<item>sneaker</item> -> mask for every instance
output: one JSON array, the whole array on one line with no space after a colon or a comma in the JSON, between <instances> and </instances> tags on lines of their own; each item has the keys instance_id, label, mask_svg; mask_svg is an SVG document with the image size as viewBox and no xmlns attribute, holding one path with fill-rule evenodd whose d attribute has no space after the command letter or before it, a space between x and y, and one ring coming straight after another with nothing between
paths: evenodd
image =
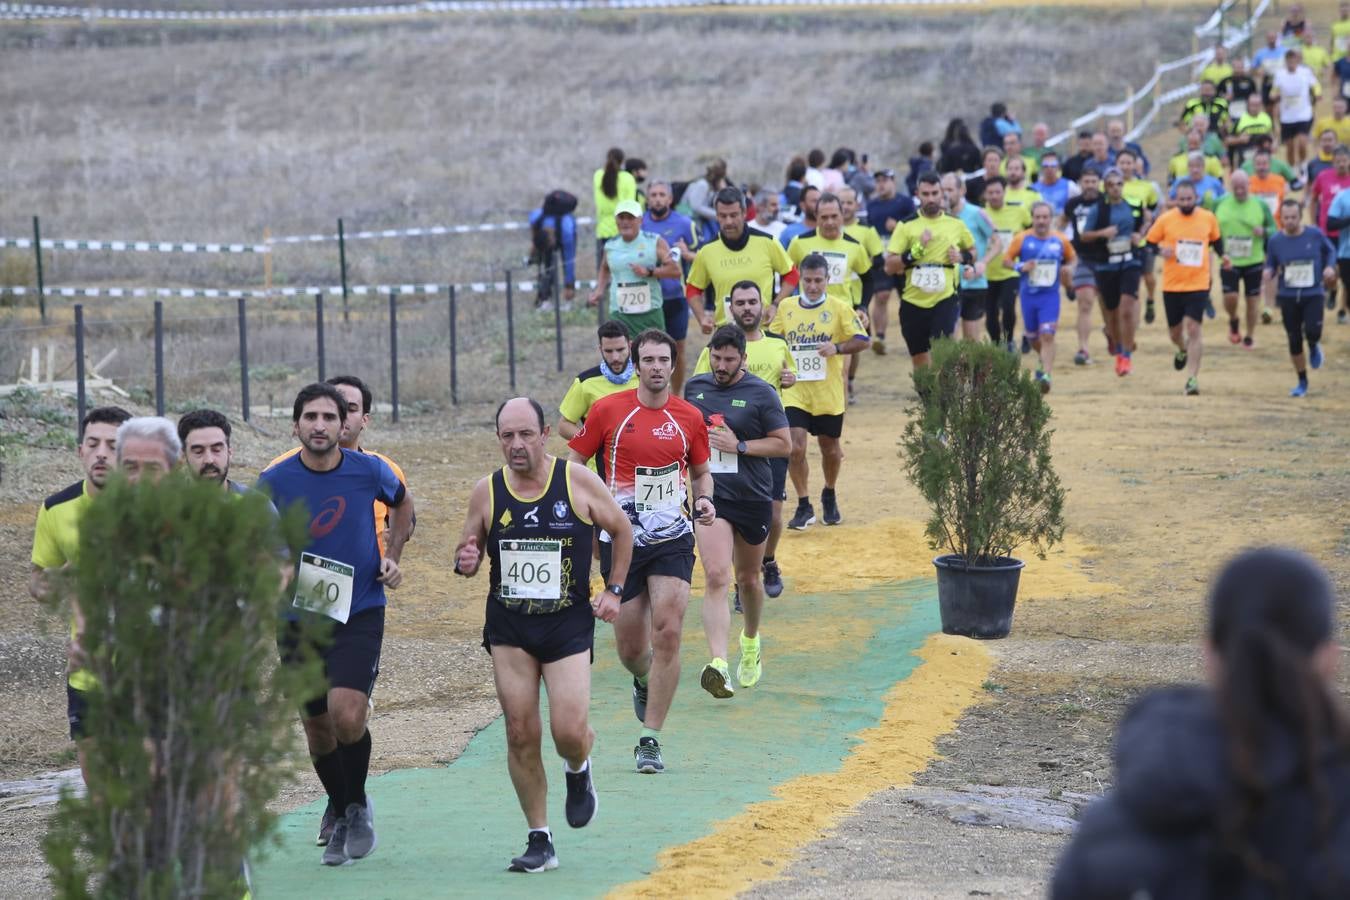
<instances>
[{"instance_id":1,"label":"sneaker","mask_svg":"<svg viewBox=\"0 0 1350 900\"><path fill-rule=\"evenodd\" d=\"M1029 354L1032 349L1031 341L1028 335L1023 334L1021 345L1021 353L1025 355Z\"/></svg>"},{"instance_id":2,"label":"sneaker","mask_svg":"<svg viewBox=\"0 0 1350 900\"><path fill-rule=\"evenodd\" d=\"M660 774L664 769L659 743L655 737L641 737L635 749L636 772L643 774Z\"/></svg>"},{"instance_id":3,"label":"sneaker","mask_svg":"<svg viewBox=\"0 0 1350 900\"><path fill-rule=\"evenodd\" d=\"M877 355L886 355L886 344L884 336L875 335L870 344L871 350Z\"/></svg>"},{"instance_id":4,"label":"sneaker","mask_svg":"<svg viewBox=\"0 0 1350 900\"><path fill-rule=\"evenodd\" d=\"M1152 299L1147 299L1144 314L1144 322L1147 324L1151 324L1156 320L1155 301Z\"/></svg>"},{"instance_id":5,"label":"sneaker","mask_svg":"<svg viewBox=\"0 0 1350 900\"><path fill-rule=\"evenodd\" d=\"M1309 353L1308 362L1313 370L1320 369L1324 360L1324 355L1320 343L1312 345Z\"/></svg>"},{"instance_id":6,"label":"sneaker","mask_svg":"<svg viewBox=\"0 0 1350 900\"><path fill-rule=\"evenodd\" d=\"M1251 336L1243 336L1242 343L1243 349L1247 350L1251 350L1255 349L1254 340Z\"/></svg>"},{"instance_id":7,"label":"sneaker","mask_svg":"<svg viewBox=\"0 0 1350 900\"><path fill-rule=\"evenodd\" d=\"M781 570L776 560L764 562L762 567L764 591L768 598L777 598L782 594L784 587L781 575Z\"/></svg>"},{"instance_id":8,"label":"sneaker","mask_svg":"<svg viewBox=\"0 0 1350 900\"><path fill-rule=\"evenodd\" d=\"M560 303L558 307L559 311L564 312L572 312L573 306L571 302L563 301L565 302Z\"/></svg>"},{"instance_id":9,"label":"sneaker","mask_svg":"<svg viewBox=\"0 0 1350 900\"><path fill-rule=\"evenodd\" d=\"M842 517L837 502L835 491L832 489L826 489L822 491L821 498L823 509L823 523L827 526L837 525L841 523Z\"/></svg>"},{"instance_id":10,"label":"sneaker","mask_svg":"<svg viewBox=\"0 0 1350 900\"><path fill-rule=\"evenodd\" d=\"M1268 307L1263 307L1260 318L1263 324L1271 324L1273 321L1273 311Z\"/></svg>"},{"instance_id":11,"label":"sneaker","mask_svg":"<svg viewBox=\"0 0 1350 900\"><path fill-rule=\"evenodd\" d=\"M1231 326L1228 337L1230 343L1235 345L1241 343L1241 336L1237 326Z\"/></svg>"},{"instance_id":12,"label":"sneaker","mask_svg":"<svg viewBox=\"0 0 1350 900\"><path fill-rule=\"evenodd\" d=\"M523 854L512 859L507 871L531 873L537 873L558 868L558 862L550 836L544 831L530 831L527 840L527 848Z\"/></svg>"},{"instance_id":13,"label":"sneaker","mask_svg":"<svg viewBox=\"0 0 1350 900\"><path fill-rule=\"evenodd\" d=\"M1212 319L1216 318L1217 312L1212 300L1207 298L1205 308L1205 314L1207 318Z\"/></svg>"},{"instance_id":14,"label":"sneaker","mask_svg":"<svg viewBox=\"0 0 1350 900\"><path fill-rule=\"evenodd\" d=\"M377 847L377 839L373 824L373 802L368 795L364 804L349 804L346 811L347 831L345 843L345 854L352 859L360 859L369 855Z\"/></svg>"},{"instance_id":15,"label":"sneaker","mask_svg":"<svg viewBox=\"0 0 1350 900\"><path fill-rule=\"evenodd\" d=\"M1335 310L1337 297L1333 293L1326 295L1326 310Z\"/></svg>"},{"instance_id":16,"label":"sneaker","mask_svg":"<svg viewBox=\"0 0 1350 900\"><path fill-rule=\"evenodd\" d=\"M1131 374L1133 369L1132 362L1132 356L1122 356L1118 358L1122 361L1120 364L1120 368L1118 372L1119 376L1125 376Z\"/></svg>"},{"instance_id":17,"label":"sneaker","mask_svg":"<svg viewBox=\"0 0 1350 900\"><path fill-rule=\"evenodd\" d=\"M1090 357L1087 351L1083 350L1078 350L1073 359L1074 364L1080 366L1085 366L1091 363Z\"/></svg>"},{"instance_id":18,"label":"sneaker","mask_svg":"<svg viewBox=\"0 0 1350 900\"><path fill-rule=\"evenodd\" d=\"M799 503L796 511L787 524L788 528L794 530L804 530L810 525L815 523L816 519L812 505L807 500L803 499Z\"/></svg>"},{"instance_id":19,"label":"sneaker","mask_svg":"<svg viewBox=\"0 0 1350 900\"><path fill-rule=\"evenodd\" d=\"M592 776L593 767L588 759L584 770L577 773L568 772L564 767L564 775L567 789L565 805L565 814L568 825L574 828L582 828L591 822L598 810L598 797L593 785Z\"/></svg>"},{"instance_id":20,"label":"sneaker","mask_svg":"<svg viewBox=\"0 0 1350 900\"><path fill-rule=\"evenodd\" d=\"M759 637L747 638L742 631L740 638L741 657L738 664L737 679L741 687L752 687L759 681L762 675L762 666Z\"/></svg>"},{"instance_id":21,"label":"sneaker","mask_svg":"<svg viewBox=\"0 0 1350 900\"><path fill-rule=\"evenodd\" d=\"M540 312L552 312L554 309L554 303L550 300L545 300L537 305L536 310Z\"/></svg>"},{"instance_id":22,"label":"sneaker","mask_svg":"<svg viewBox=\"0 0 1350 900\"><path fill-rule=\"evenodd\" d=\"M241 859L239 875L235 883L235 889L241 891L242 900L252 900L252 891L251 868L247 858Z\"/></svg>"},{"instance_id":23,"label":"sneaker","mask_svg":"<svg viewBox=\"0 0 1350 900\"><path fill-rule=\"evenodd\" d=\"M1039 377L1037 380L1039 381L1040 390L1043 395L1048 394L1051 390L1051 377L1049 374L1043 373L1038 373Z\"/></svg>"},{"instance_id":24,"label":"sneaker","mask_svg":"<svg viewBox=\"0 0 1350 900\"><path fill-rule=\"evenodd\" d=\"M348 857L345 849L348 832L348 824L345 817L336 818L334 827L327 845L322 856L322 864L328 866L341 866L349 864L352 860Z\"/></svg>"},{"instance_id":25,"label":"sneaker","mask_svg":"<svg viewBox=\"0 0 1350 900\"><path fill-rule=\"evenodd\" d=\"M321 819L320 827L316 842L317 846L328 846L338 818L330 798Z\"/></svg>"},{"instance_id":26,"label":"sneaker","mask_svg":"<svg viewBox=\"0 0 1350 900\"><path fill-rule=\"evenodd\" d=\"M1178 371L1183 370L1186 366L1188 359L1187 351L1181 350L1174 355L1174 369Z\"/></svg>"},{"instance_id":27,"label":"sneaker","mask_svg":"<svg viewBox=\"0 0 1350 900\"><path fill-rule=\"evenodd\" d=\"M648 686L640 683L636 676L634 676L632 694L634 712L639 722L645 722L648 697Z\"/></svg>"},{"instance_id":28,"label":"sneaker","mask_svg":"<svg viewBox=\"0 0 1350 900\"><path fill-rule=\"evenodd\" d=\"M849 379L847 383L847 402L850 406L856 404L857 398L853 380Z\"/></svg>"},{"instance_id":29,"label":"sneaker","mask_svg":"<svg viewBox=\"0 0 1350 900\"><path fill-rule=\"evenodd\" d=\"M1186 382L1184 390L1185 395L1190 396L1196 396L1200 394L1198 382L1198 378L1194 377L1190 377Z\"/></svg>"},{"instance_id":30,"label":"sneaker","mask_svg":"<svg viewBox=\"0 0 1350 900\"><path fill-rule=\"evenodd\" d=\"M1004 346L1007 352L1014 355L1018 352L1016 343L1010 339L1004 344Z\"/></svg>"},{"instance_id":31,"label":"sneaker","mask_svg":"<svg viewBox=\"0 0 1350 900\"><path fill-rule=\"evenodd\" d=\"M1300 398L1306 396L1308 389L1308 385L1305 383L1300 383L1290 390L1289 395L1292 398Z\"/></svg>"},{"instance_id":32,"label":"sneaker","mask_svg":"<svg viewBox=\"0 0 1350 900\"><path fill-rule=\"evenodd\" d=\"M717 699L728 699L734 695L734 690L731 686L727 663L722 658L715 658L703 668L700 678L701 687Z\"/></svg>"},{"instance_id":33,"label":"sneaker","mask_svg":"<svg viewBox=\"0 0 1350 900\"><path fill-rule=\"evenodd\" d=\"M1340 310L1337 315L1337 324L1344 325L1350 322L1350 314L1345 310Z\"/></svg>"}]
</instances>

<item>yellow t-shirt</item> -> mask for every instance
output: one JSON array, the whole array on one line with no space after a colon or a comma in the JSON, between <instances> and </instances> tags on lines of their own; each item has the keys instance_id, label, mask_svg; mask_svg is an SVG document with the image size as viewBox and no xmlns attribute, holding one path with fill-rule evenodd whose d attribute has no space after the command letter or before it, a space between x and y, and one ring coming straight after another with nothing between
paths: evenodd
<instances>
[{"instance_id":1,"label":"yellow t-shirt","mask_svg":"<svg viewBox=\"0 0 1350 900\"><path fill-rule=\"evenodd\" d=\"M825 257L829 265L829 277L827 293L856 307L861 304L862 280L871 269L872 259L860 241L844 231L839 238L829 239L822 236L815 229L798 235L792 239L787 250L788 256L795 267L799 267L803 259L811 253L819 253Z\"/></svg>"},{"instance_id":2,"label":"yellow t-shirt","mask_svg":"<svg viewBox=\"0 0 1350 900\"><path fill-rule=\"evenodd\" d=\"M1335 132L1338 144L1345 144L1350 143L1350 115L1337 120L1331 114L1317 119L1314 124L1312 132L1313 139L1328 129Z\"/></svg>"},{"instance_id":3,"label":"yellow t-shirt","mask_svg":"<svg viewBox=\"0 0 1350 900\"><path fill-rule=\"evenodd\" d=\"M1029 206L1011 206L1005 203L1000 209L996 210L989 206L984 209L995 226L995 236L999 242L999 252L987 266L986 277L991 282L999 282L1018 277L1018 273L1004 265L1003 256L1011 245L1014 235L1031 227L1031 215Z\"/></svg>"},{"instance_id":4,"label":"yellow t-shirt","mask_svg":"<svg viewBox=\"0 0 1350 900\"><path fill-rule=\"evenodd\" d=\"M1038 158L1024 152L1020 155L1026 166L1026 178L1027 184L1035 181L1038 176L1040 167ZM999 174L1005 177L1007 176L1007 159L1000 161Z\"/></svg>"},{"instance_id":5,"label":"yellow t-shirt","mask_svg":"<svg viewBox=\"0 0 1350 900\"><path fill-rule=\"evenodd\" d=\"M38 513L30 559L35 567L45 570L58 569L77 560L79 547L80 521L92 502L92 497L85 489L85 482L82 480L46 498ZM72 670L68 677L69 686L77 690L89 690L97 684L93 675L85 670ZM72 636L76 633L72 622Z\"/></svg>"},{"instance_id":6,"label":"yellow t-shirt","mask_svg":"<svg viewBox=\"0 0 1350 900\"><path fill-rule=\"evenodd\" d=\"M909 253L913 260L905 269L905 284L902 294L903 301L922 308L930 308L955 293L959 285L959 269L950 260L948 251L952 247L962 250L973 250L975 246L974 238L969 229L961 219L944 212L934 219L921 215L899 225L892 235L886 252L898 255ZM921 244L923 231L929 231L931 238L925 246Z\"/></svg>"},{"instance_id":7,"label":"yellow t-shirt","mask_svg":"<svg viewBox=\"0 0 1350 900\"><path fill-rule=\"evenodd\" d=\"M1039 193L1030 187L1016 189L1010 188L1005 189L1005 206L1023 206L1030 210L1031 206L1043 199Z\"/></svg>"},{"instance_id":8,"label":"yellow t-shirt","mask_svg":"<svg viewBox=\"0 0 1350 900\"><path fill-rule=\"evenodd\" d=\"M782 393L781 379L783 369L796 372L795 362L786 341L782 336L770 331L761 331L761 339L746 342L746 370L765 381ZM693 375L711 373L709 348L704 347L696 363Z\"/></svg>"},{"instance_id":9,"label":"yellow t-shirt","mask_svg":"<svg viewBox=\"0 0 1350 900\"><path fill-rule=\"evenodd\" d=\"M1189 152L1184 152L1173 156L1170 160L1168 166L1168 174L1171 182L1188 176L1188 160ZM1205 156L1205 174L1218 178L1222 178L1224 174L1221 162L1213 156Z\"/></svg>"},{"instance_id":10,"label":"yellow t-shirt","mask_svg":"<svg viewBox=\"0 0 1350 900\"><path fill-rule=\"evenodd\" d=\"M615 210L619 202L638 199L636 182L632 174L622 169L617 173L616 196L612 198L605 195L601 188L604 169L596 169L593 178L593 184L595 208L595 234L598 239L608 239L618 235L618 228L615 218Z\"/></svg>"},{"instance_id":11,"label":"yellow t-shirt","mask_svg":"<svg viewBox=\"0 0 1350 900\"><path fill-rule=\"evenodd\" d=\"M1333 61L1345 57L1350 51L1350 19L1341 19L1331 24L1331 44L1333 48Z\"/></svg>"},{"instance_id":12,"label":"yellow t-shirt","mask_svg":"<svg viewBox=\"0 0 1350 900\"><path fill-rule=\"evenodd\" d=\"M1210 81L1216 86L1225 79L1231 77L1233 73L1233 68L1231 64L1211 62L1203 68L1200 74L1200 81Z\"/></svg>"},{"instance_id":13,"label":"yellow t-shirt","mask_svg":"<svg viewBox=\"0 0 1350 900\"><path fill-rule=\"evenodd\" d=\"M1303 63L1319 75L1331 62L1331 57L1327 49L1316 45L1307 45L1302 49Z\"/></svg>"},{"instance_id":14,"label":"yellow t-shirt","mask_svg":"<svg viewBox=\"0 0 1350 900\"><path fill-rule=\"evenodd\" d=\"M698 249L685 284L699 293L711 285L716 299L715 322L718 326L728 323L727 307L732 286L742 280L752 280L759 286L762 302L766 307L772 303L775 293L775 276L786 276L792 269L792 262L778 240L762 232L750 231L740 249L731 249L720 235Z\"/></svg>"},{"instance_id":15,"label":"yellow t-shirt","mask_svg":"<svg viewBox=\"0 0 1350 900\"><path fill-rule=\"evenodd\" d=\"M846 364L844 355L837 353L827 358L819 356L817 347L832 342L841 344L856 336L866 337L867 333L855 311L847 302L827 294L818 304L808 306L801 295L786 297L779 305L771 329L786 341L792 353L798 378L794 385L782 391L783 406L799 408L812 415L822 416L843 414L846 408L845 378Z\"/></svg>"}]
</instances>

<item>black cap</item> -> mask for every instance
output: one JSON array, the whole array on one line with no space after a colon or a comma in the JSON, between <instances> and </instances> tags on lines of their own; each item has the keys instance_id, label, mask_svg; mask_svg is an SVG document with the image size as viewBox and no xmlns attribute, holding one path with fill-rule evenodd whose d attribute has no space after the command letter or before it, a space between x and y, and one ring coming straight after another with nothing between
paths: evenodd
<instances>
[{"instance_id":1,"label":"black cap","mask_svg":"<svg viewBox=\"0 0 1350 900\"><path fill-rule=\"evenodd\" d=\"M879 171L875 174L875 177L887 177L893 179L897 178L894 169L887 168Z\"/></svg>"}]
</instances>

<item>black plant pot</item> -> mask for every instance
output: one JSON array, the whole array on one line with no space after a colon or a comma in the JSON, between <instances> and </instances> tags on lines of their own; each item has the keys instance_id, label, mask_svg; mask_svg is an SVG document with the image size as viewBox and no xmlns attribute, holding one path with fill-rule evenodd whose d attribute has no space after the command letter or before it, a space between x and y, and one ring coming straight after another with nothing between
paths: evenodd
<instances>
[{"instance_id":1,"label":"black plant pot","mask_svg":"<svg viewBox=\"0 0 1350 900\"><path fill-rule=\"evenodd\" d=\"M964 558L956 555L945 555L934 558L937 576L941 624L944 633L983 639L1003 638L1009 635L1023 561L1007 557L997 559L993 565L967 566Z\"/></svg>"}]
</instances>

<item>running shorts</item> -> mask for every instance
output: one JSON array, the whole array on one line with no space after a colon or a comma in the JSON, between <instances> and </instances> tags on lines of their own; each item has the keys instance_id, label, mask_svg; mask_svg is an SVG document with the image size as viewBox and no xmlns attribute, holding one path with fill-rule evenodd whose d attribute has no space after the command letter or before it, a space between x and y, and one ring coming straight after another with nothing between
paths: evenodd
<instances>
[{"instance_id":1,"label":"running shorts","mask_svg":"<svg viewBox=\"0 0 1350 900\"><path fill-rule=\"evenodd\" d=\"M622 603L646 592L648 576L669 576L678 578L686 582L691 582L695 558L695 540L692 532L655 545L636 545L621 598ZM612 542L600 541L601 572L607 584L612 563Z\"/></svg>"},{"instance_id":2,"label":"running shorts","mask_svg":"<svg viewBox=\"0 0 1350 900\"><path fill-rule=\"evenodd\" d=\"M315 653L322 659L325 678L329 688L349 688L371 696L378 675L386 607L380 606L356 613L344 624L334 620L287 621L282 624L277 641L282 663L290 664L302 661L308 653ZM327 691L303 703L305 716L310 719L328 711Z\"/></svg>"}]
</instances>

